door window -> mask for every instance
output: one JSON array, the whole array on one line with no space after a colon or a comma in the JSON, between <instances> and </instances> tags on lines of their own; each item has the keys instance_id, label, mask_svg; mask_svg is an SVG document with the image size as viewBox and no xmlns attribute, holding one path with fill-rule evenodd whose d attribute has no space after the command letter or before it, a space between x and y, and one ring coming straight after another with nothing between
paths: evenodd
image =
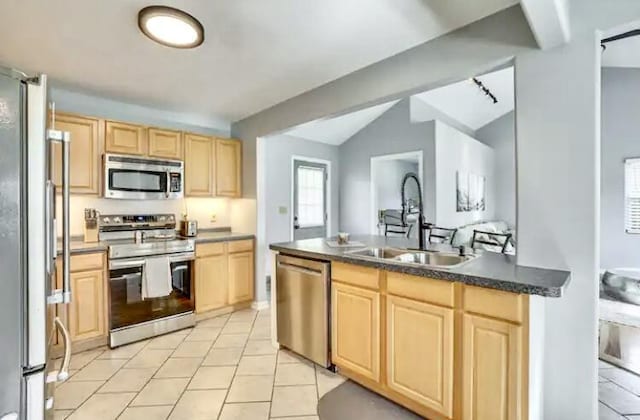
<instances>
[{"instance_id":1,"label":"door window","mask_svg":"<svg viewBox=\"0 0 640 420\"><path fill-rule=\"evenodd\" d=\"M324 184L325 172L323 168L300 166L297 168L298 184L298 222L301 228L319 226L324 225L325 210L324 195Z\"/></svg>"}]
</instances>

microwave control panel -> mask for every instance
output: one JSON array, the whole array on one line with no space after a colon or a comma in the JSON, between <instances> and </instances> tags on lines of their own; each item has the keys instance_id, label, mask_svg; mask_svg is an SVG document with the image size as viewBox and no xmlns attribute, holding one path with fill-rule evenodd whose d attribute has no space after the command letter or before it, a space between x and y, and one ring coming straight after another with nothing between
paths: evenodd
<instances>
[{"instance_id":1,"label":"microwave control panel","mask_svg":"<svg viewBox=\"0 0 640 420\"><path fill-rule=\"evenodd\" d=\"M181 190L182 178L181 180L181 175L182 174L173 172L171 173L170 174L170 192L180 192Z\"/></svg>"}]
</instances>

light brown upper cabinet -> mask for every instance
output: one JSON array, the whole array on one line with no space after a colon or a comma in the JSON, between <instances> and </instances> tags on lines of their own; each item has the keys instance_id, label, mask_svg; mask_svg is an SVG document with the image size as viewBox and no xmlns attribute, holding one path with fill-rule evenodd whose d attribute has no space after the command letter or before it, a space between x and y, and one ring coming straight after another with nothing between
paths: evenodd
<instances>
[{"instance_id":1,"label":"light brown upper cabinet","mask_svg":"<svg viewBox=\"0 0 640 420\"><path fill-rule=\"evenodd\" d=\"M173 159L182 160L183 156L182 137L182 133L178 131L158 129L159 128L149 128L148 131L148 155L152 157Z\"/></svg>"},{"instance_id":2,"label":"light brown upper cabinet","mask_svg":"<svg viewBox=\"0 0 640 420\"><path fill-rule=\"evenodd\" d=\"M214 168L215 162L215 138L204 136L188 133L184 133L185 187L185 196L210 197L215 195L215 172Z\"/></svg>"},{"instance_id":3,"label":"light brown upper cabinet","mask_svg":"<svg viewBox=\"0 0 640 420\"><path fill-rule=\"evenodd\" d=\"M143 126L113 121L106 121L105 127L105 151L108 153L113 153L137 155L146 155L148 148L147 128Z\"/></svg>"},{"instance_id":4,"label":"light brown upper cabinet","mask_svg":"<svg viewBox=\"0 0 640 420\"><path fill-rule=\"evenodd\" d=\"M230 197L240 197L242 194L242 180L241 176L242 164L242 145L241 141L233 139L217 139L216 144L216 195Z\"/></svg>"},{"instance_id":5,"label":"light brown upper cabinet","mask_svg":"<svg viewBox=\"0 0 640 420\"><path fill-rule=\"evenodd\" d=\"M103 129L100 119L62 113L55 113L55 129L69 132L71 136L70 153L70 192L74 194L87 194L98 195L100 191L100 175ZM52 152L54 157L53 180L57 187L61 186L62 167L61 160L61 145L55 142L52 147Z\"/></svg>"}]
</instances>

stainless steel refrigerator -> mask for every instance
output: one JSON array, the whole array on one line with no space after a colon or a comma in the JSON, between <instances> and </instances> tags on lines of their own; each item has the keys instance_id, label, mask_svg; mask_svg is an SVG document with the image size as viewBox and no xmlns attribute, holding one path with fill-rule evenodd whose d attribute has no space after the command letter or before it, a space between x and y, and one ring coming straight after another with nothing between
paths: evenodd
<instances>
[{"instance_id":1,"label":"stainless steel refrigerator","mask_svg":"<svg viewBox=\"0 0 640 420\"><path fill-rule=\"evenodd\" d=\"M0 420L52 418L53 411L55 382L66 379L70 352L68 332L56 314L56 305L63 307L71 298L69 275L69 134L47 129L47 76L29 77L20 72L0 67ZM55 192L52 181L51 144L54 140L62 143L63 191L63 253L57 259L55 212ZM50 347L58 332L65 344L65 356L60 366L56 367L50 359ZM63 290L52 290L56 263L63 264Z\"/></svg>"}]
</instances>

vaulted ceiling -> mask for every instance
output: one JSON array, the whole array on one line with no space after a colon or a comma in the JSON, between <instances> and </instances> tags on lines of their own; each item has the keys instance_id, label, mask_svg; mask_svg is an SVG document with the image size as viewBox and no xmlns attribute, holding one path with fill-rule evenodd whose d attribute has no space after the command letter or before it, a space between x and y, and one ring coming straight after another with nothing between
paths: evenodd
<instances>
[{"instance_id":1,"label":"vaulted ceiling","mask_svg":"<svg viewBox=\"0 0 640 420\"><path fill-rule=\"evenodd\" d=\"M187 112L193 111L235 121L368 65L468 24L517 3L517 0L332 0L316 1L282 0L205 1L199 0L160 0L152 2L181 8L198 18L205 27L206 43L193 50L171 49L154 43L142 36L137 27L137 11L151 3L147 0L106 1L102 0L4 0L0 5L0 64L31 72L46 72L58 85L115 99Z\"/></svg>"}]
</instances>

